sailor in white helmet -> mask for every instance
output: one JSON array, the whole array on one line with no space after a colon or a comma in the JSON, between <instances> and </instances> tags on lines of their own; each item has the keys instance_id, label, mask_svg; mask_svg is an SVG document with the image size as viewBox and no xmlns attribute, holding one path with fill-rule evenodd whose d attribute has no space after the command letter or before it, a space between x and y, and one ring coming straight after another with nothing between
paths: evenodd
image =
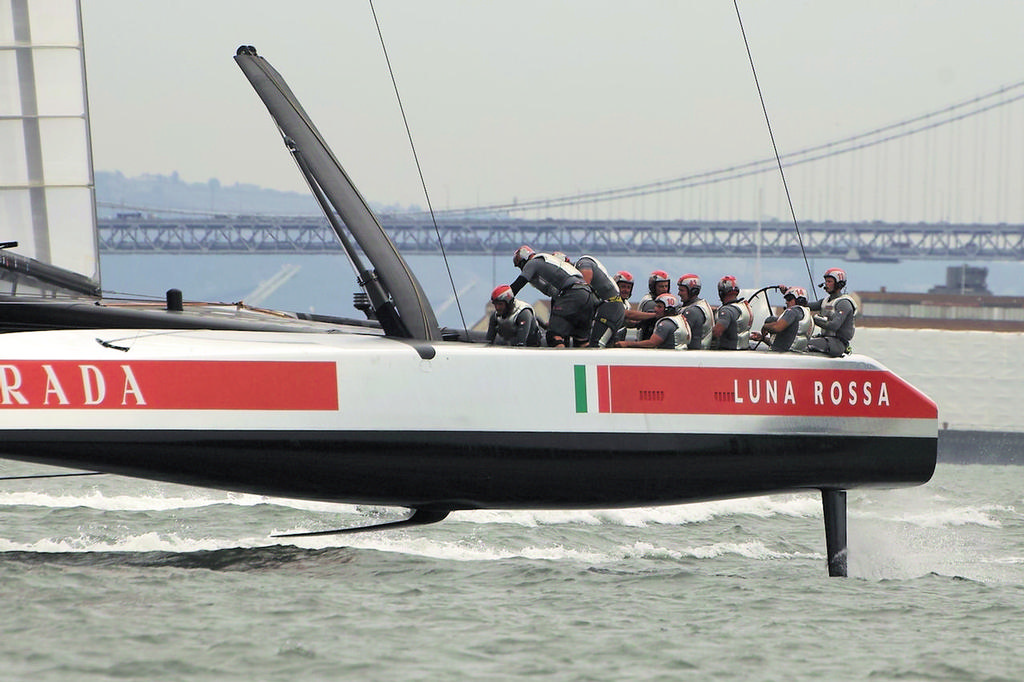
<instances>
[{"instance_id":1,"label":"sailor in white helmet","mask_svg":"<svg viewBox=\"0 0 1024 682\"><path fill-rule=\"evenodd\" d=\"M551 298L551 309L547 334L548 347L565 347L572 343L581 347L587 345L594 309L599 302L579 271L565 260L564 256L556 257L550 254L538 253L525 244L515 251L513 257L514 265L523 272L510 286L514 296L528 283Z\"/></svg>"},{"instance_id":2,"label":"sailor in white helmet","mask_svg":"<svg viewBox=\"0 0 1024 682\"><path fill-rule=\"evenodd\" d=\"M494 310L490 318L486 337L488 344L514 346L540 346L540 328L532 306L516 298L509 285L500 285L490 294Z\"/></svg>"},{"instance_id":3,"label":"sailor in white helmet","mask_svg":"<svg viewBox=\"0 0 1024 682\"><path fill-rule=\"evenodd\" d=\"M855 333L855 324L856 304L854 298L842 292L847 283L846 273L842 268L834 267L825 271L823 278L824 282L818 286L825 289L828 295L825 299L812 302L808 306L811 311L821 313L813 317L813 322L820 330L820 335L812 338L808 343L808 351L823 353L831 357L840 357L852 351L851 343ZM780 287L784 292L789 288Z\"/></svg>"},{"instance_id":4,"label":"sailor in white helmet","mask_svg":"<svg viewBox=\"0 0 1024 682\"><path fill-rule=\"evenodd\" d=\"M800 287L789 287L784 295L787 306L780 316L767 316L760 332L751 332L751 339L755 341L763 340L770 343L770 350L775 352L798 351L805 351L814 326L812 322L812 313L807 307L807 291Z\"/></svg>"},{"instance_id":5,"label":"sailor in white helmet","mask_svg":"<svg viewBox=\"0 0 1024 682\"><path fill-rule=\"evenodd\" d=\"M682 309L681 313L688 323L691 331L691 340L689 346L691 350L707 349L711 348L712 340L712 329L714 322L714 313L709 303L699 295L702 287L700 276L691 273L682 275L677 281L677 287Z\"/></svg>"},{"instance_id":6,"label":"sailor in white helmet","mask_svg":"<svg viewBox=\"0 0 1024 682\"><path fill-rule=\"evenodd\" d=\"M750 329L752 322L752 313L749 303L739 297L740 290L737 280L734 276L726 275L719 281L718 288L721 304L716 313L715 323L712 329L712 348L723 350L749 350Z\"/></svg>"},{"instance_id":7,"label":"sailor in white helmet","mask_svg":"<svg viewBox=\"0 0 1024 682\"><path fill-rule=\"evenodd\" d=\"M600 302L595 309L588 346L604 348L614 344L615 337L624 326L625 312L618 282L611 277L601 262L593 256L583 255L575 262L574 267L579 271Z\"/></svg>"},{"instance_id":8,"label":"sailor in white helmet","mask_svg":"<svg viewBox=\"0 0 1024 682\"><path fill-rule=\"evenodd\" d=\"M688 324L679 312L679 302L677 297L670 293L666 293L658 296L655 300L656 323L651 336L647 339L639 341L619 341L616 345L623 348L654 348L683 350L687 349L690 339L690 329Z\"/></svg>"}]
</instances>

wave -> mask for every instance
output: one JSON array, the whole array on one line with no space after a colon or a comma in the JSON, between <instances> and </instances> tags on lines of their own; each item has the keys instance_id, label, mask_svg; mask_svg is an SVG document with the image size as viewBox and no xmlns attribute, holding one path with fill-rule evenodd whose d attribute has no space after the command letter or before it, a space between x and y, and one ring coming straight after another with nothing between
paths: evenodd
<instances>
[{"instance_id":1,"label":"wave","mask_svg":"<svg viewBox=\"0 0 1024 682\"><path fill-rule=\"evenodd\" d=\"M294 546L275 545L252 548L240 547L182 552L166 551L147 551L139 552L117 551L61 552L9 551L0 554L0 560L33 565L87 566L94 567L112 566L123 567L201 569L220 571L252 571L284 568L299 563L315 562L320 567L334 566L351 562L355 555L353 550L345 548L306 549Z\"/></svg>"},{"instance_id":2,"label":"wave","mask_svg":"<svg viewBox=\"0 0 1024 682\"><path fill-rule=\"evenodd\" d=\"M342 550L350 552L377 552L444 561L485 562L523 559L533 561L569 562L591 566L638 560L679 562L716 559L730 554L756 560L821 557L818 553L772 551L759 540L714 543L684 547L669 547L647 540L604 543L604 538L582 537L573 542L561 537L544 542L528 542L537 538L520 535L486 541L470 534L449 540L425 534L390 531L344 537L344 542L336 537L300 538L288 543L267 544L267 538L190 538L179 535L151 532L105 541L82 535L74 538L42 539L26 544L0 538L0 561L115 564L210 568L203 564L227 561L217 557L229 556L240 562L247 551L259 555L253 562L257 567L267 563L260 557L283 548L293 548L296 557L305 552L313 559L320 553ZM80 558L70 559L70 555L92 555L93 559ZM597 548L589 540L605 545ZM208 559L211 553L219 555Z\"/></svg>"},{"instance_id":3,"label":"wave","mask_svg":"<svg viewBox=\"0 0 1024 682\"><path fill-rule=\"evenodd\" d=\"M311 512L345 512L362 513L362 508L355 505L279 498L241 493L220 492L203 489L183 488L183 492L167 495L158 490L131 494L111 494L98 490L58 493L34 491L0 492L0 507L15 506L25 506L58 509L82 507L103 511L170 511L224 505L247 507L270 505Z\"/></svg>"},{"instance_id":4,"label":"wave","mask_svg":"<svg viewBox=\"0 0 1024 682\"><path fill-rule=\"evenodd\" d=\"M822 515L820 498L812 494L794 494L792 495L748 498L657 507L595 510L538 510L516 511L486 510L460 511L452 514L451 519L473 524L508 524L530 527L573 524L594 526L601 525L612 525L641 528L657 525L677 526L704 523L718 518L736 516L751 516L759 518L770 518L780 516L799 518L811 518Z\"/></svg>"}]
</instances>

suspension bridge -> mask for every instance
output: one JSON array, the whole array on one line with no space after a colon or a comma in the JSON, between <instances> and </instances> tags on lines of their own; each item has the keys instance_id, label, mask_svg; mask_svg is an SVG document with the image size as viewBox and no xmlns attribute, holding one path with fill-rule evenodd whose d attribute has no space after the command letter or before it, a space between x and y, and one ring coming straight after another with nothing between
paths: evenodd
<instances>
[{"instance_id":1,"label":"suspension bridge","mask_svg":"<svg viewBox=\"0 0 1024 682\"><path fill-rule=\"evenodd\" d=\"M651 255L792 257L800 254L801 243L808 256L873 261L924 259L1024 260L1024 81L920 115L782 155L661 180L588 192L425 213L383 214L380 220L397 246L408 255L440 253L439 236L447 254L503 254L526 242L539 249L603 255ZM107 253L150 252L189 254L216 253L326 253L340 250L325 218L312 216L182 215L143 208L99 219L100 249Z\"/></svg>"}]
</instances>

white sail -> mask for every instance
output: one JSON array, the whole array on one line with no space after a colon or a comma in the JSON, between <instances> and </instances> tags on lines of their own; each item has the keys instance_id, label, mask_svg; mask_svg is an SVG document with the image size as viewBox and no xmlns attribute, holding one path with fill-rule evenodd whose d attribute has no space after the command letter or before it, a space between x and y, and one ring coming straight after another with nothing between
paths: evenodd
<instances>
[{"instance_id":1,"label":"white sail","mask_svg":"<svg viewBox=\"0 0 1024 682\"><path fill-rule=\"evenodd\" d=\"M91 155L80 0L0 0L0 242L18 241L18 246L7 251L77 273L98 284L99 272L94 180Z\"/></svg>"}]
</instances>

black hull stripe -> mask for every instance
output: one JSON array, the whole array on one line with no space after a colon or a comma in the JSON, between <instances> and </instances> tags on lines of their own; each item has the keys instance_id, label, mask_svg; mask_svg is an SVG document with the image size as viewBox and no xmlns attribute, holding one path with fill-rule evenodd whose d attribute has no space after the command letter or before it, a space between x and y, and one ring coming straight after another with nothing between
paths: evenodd
<instances>
[{"instance_id":1,"label":"black hull stripe","mask_svg":"<svg viewBox=\"0 0 1024 682\"><path fill-rule=\"evenodd\" d=\"M329 501L444 509L499 508L607 508L669 504L820 488L851 489L856 487L917 485L929 481L936 463L937 439L875 436L736 435L468 433L462 432L341 432L85 431L7 431L0 451L15 459L258 494Z\"/></svg>"}]
</instances>

